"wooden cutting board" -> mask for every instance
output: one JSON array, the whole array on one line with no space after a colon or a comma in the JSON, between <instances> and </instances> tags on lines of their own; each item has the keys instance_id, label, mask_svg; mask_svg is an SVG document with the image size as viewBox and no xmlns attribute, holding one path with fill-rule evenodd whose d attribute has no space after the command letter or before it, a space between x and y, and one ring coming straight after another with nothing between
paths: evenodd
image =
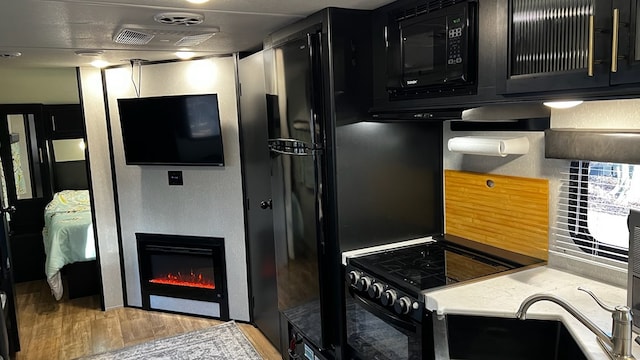
<instances>
[{"instance_id":1,"label":"wooden cutting board","mask_svg":"<svg viewBox=\"0 0 640 360\"><path fill-rule=\"evenodd\" d=\"M548 260L548 197L549 189L548 180L466 172L450 170L445 170L445 208L446 218L445 233L541 259Z\"/></svg>"}]
</instances>

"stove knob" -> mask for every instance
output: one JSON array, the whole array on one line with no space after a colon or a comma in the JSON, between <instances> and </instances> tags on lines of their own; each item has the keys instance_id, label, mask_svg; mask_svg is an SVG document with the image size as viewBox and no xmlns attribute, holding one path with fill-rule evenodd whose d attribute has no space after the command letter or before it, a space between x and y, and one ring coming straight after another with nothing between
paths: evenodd
<instances>
[{"instance_id":1,"label":"stove knob","mask_svg":"<svg viewBox=\"0 0 640 360\"><path fill-rule=\"evenodd\" d=\"M368 290L368 294L370 298L376 299L380 298L383 290L383 285L379 283L374 283Z\"/></svg>"},{"instance_id":2,"label":"stove knob","mask_svg":"<svg viewBox=\"0 0 640 360\"><path fill-rule=\"evenodd\" d=\"M408 314L411 309L412 305L412 300L407 297L402 297L396 302L394 306L394 310L399 314Z\"/></svg>"},{"instance_id":3,"label":"stove knob","mask_svg":"<svg viewBox=\"0 0 640 360\"><path fill-rule=\"evenodd\" d=\"M366 276L362 276L358 281L356 287L359 291L364 292L368 291L372 281L371 278L370 278Z\"/></svg>"},{"instance_id":4,"label":"stove knob","mask_svg":"<svg viewBox=\"0 0 640 360\"><path fill-rule=\"evenodd\" d=\"M384 292L381 297L381 303L385 306L392 306L394 305L397 298L397 293L393 290L390 289L385 291Z\"/></svg>"},{"instance_id":5,"label":"stove knob","mask_svg":"<svg viewBox=\"0 0 640 360\"><path fill-rule=\"evenodd\" d=\"M348 274L348 277L349 285L351 285L355 286L360 278L360 274L358 272L354 271L350 271Z\"/></svg>"}]
</instances>

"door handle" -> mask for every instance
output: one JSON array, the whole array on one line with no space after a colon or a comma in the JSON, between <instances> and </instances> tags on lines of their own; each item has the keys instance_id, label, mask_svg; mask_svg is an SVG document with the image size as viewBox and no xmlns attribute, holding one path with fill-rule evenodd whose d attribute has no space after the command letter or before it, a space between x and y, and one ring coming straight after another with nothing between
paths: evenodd
<instances>
[{"instance_id":1,"label":"door handle","mask_svg":"<svg viewBox=\"0 0 640 360\"><path fill-rule=\"evenodd\" d=\"M11 267L11 263L9 257L6 258L6 262L7 263L3 264L7 266L2 266L1 273L2 271L2 276L4 280L8 280L10 276Z\"/></svg>"},{"instance_id":2,"label":"door handle","mask_svg":"<svg viewBox=\"0 0 640 360\"><path fill-rule=\"evenodd\" d=\"M0 213L4 214L8 213L9 214L13 214L17 211L16 210L15 206L12 205L5 208L0 209Z\"/></svg>"},{"instance_id":3,"label":"door handle","mask_svg":"<svg viewBox=\"0 0 640 360\"><path fill-rule=\"evenodd\" d=\"M264 200L260 202L260 205L261 209L272 209L272 199L271 199L264 201Z\"/></svg>"},{"instance_id":4,"label":"door handle","mask_svg":"<svg viewBox=\"0 0 640 360\"><path fill-rule=\"evenodd\" d=\"M588 45L587 68L587 74L590 78L594 76L594 62L595 40L595 31L594 16L590 14L589 19Z\"/></svg>"},{"instance_id":5,"label":"door handle","mask_svg":"<svg viewBox=\"0 0 640 360\"><path fill-rule=\"evenodd\" d=\"M615 8L613 11L613 21L612 44L612 48L611 55L612 53L611 62L611 72L615 73L618 69L618 57L619 35L619 9Z\"/></svg>"}]
</instances>

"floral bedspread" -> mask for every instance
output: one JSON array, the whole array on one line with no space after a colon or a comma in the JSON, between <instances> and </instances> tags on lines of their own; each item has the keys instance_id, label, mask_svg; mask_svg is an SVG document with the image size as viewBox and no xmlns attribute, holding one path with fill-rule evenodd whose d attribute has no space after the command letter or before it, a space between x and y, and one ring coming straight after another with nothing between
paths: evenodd
<instances>
[{"instance_id":1,"label":"floral bedspread","mask_svg":"<svg viewBox=\"0 0 640 360\"><path fill-rule=\"evenodd\" d=\"M43 236L46 255L45 272L54 297L59 300L63 294L60 269L67 264L82 261L94 260L96 256L91 210L88 190L65 190L55 194L53 200L45 207L45 226L43 230Z\"/></svg>"}]
</instances>

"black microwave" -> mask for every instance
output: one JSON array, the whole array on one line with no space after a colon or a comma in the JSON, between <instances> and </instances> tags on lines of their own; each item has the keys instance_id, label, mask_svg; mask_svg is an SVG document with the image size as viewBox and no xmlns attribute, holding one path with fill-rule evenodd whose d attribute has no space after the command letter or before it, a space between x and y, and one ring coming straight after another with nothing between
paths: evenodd
<instances>
[{"instance_id":1,"label":"black microwave","mask_svg":"<svg viewBox=\"0 0 640 360\"><path fill-rule=\"evenodd\" d=\"M477 23L478 3L474 1L455 2L450 0L451 6L433 9L433 1L407 9L392 12L386 29L387 87L391 101L401 99L474 94L477 90Z\"/></svg>"}]
</instances>

